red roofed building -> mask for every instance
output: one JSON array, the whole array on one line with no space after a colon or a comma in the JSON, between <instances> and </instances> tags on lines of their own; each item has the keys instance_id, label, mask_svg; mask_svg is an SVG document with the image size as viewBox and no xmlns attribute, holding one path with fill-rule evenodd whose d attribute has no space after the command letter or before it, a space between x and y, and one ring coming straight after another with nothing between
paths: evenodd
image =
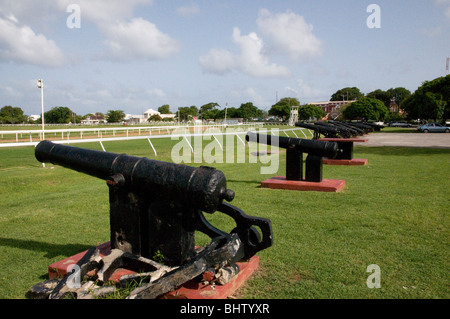
<instances>
[{"instance_id":1,"label":"red roofed building","mask_svg":"<svg viewBox=\"0 0 450 319\"><path fill-rule=\"evenodd\" d=\"M321 108L328 114L339 109L340 107L356 101L357 100L353 100L349 101L335 101L315 102L311 102L307 104L314 105Z\"/></svg>"}]
</instances>

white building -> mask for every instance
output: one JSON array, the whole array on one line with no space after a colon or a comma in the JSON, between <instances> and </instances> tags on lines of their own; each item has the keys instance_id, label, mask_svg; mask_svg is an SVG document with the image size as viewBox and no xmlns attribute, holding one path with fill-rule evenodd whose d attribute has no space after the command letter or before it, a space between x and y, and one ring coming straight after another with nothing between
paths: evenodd
<instances>
[{"instance_id":1,"label":"white building","mask_svg":"<svg viewBox=\"0 0 450 319\"><path fill-rule=\"evenodd\" d=\"M163 119L170 119L174 120L176 114L162 114L159 112L152 109L149 109L145 111L143 115L138 115L126 114L124 121L128 123L129 124L143 124L148 123L148 119L152 116L154 115L158 115Z\"/></svg>"},{"instance_id":2,"label":"white building","mask_svg":"<svg viewBox=\"0 0 450 319\"><path fill-rule=\"evenodd\" d=\"M41 117L40 113L39 115L31 115L29 116L30 120L36 121L37 120L41 118Z\"/></svg>"},{"instance_id":3,"label":"white building","mask_svg":"<svg viewBox=\"0 0 450 319\"><path fill-rule=\"evenodd\" d=\"M146 122L146 117L145 119L144 115L138 115L126 114L124 120L126 123L132 125L137 124L141 124Z\"/></svg>"},{"instance_id":4,"label":"white building","mask_svg":"<svg viewBox=\"0 0 450 319\"><path fill-rule=\"evenodd\" d=\"M90 115L85 118L86 119L81 120L81 124L84 125L92 125L103 124L107 122L103 115L97 114L93 114L95 115Z\"/></svg>"}]
</instances>

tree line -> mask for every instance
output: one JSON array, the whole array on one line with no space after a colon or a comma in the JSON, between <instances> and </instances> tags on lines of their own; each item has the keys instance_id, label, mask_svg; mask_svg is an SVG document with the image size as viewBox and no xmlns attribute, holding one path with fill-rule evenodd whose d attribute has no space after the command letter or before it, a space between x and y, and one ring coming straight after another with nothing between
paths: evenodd
<instances>
[{"instance_id":1,"label":"tree line","mask_svg":"<svg viewBox=\"0 0 450 319\"><path fill-rule=\"evenodd\" d=\"M376 90L365 95L359 91L357 87L341 89L334 94L330 100L358 100L349 104L342 108L342 115L344 119L354 120L354 119L379 121L402 120L425 122L431 120L438 122L443 122L450 117L450 75L429 81L424 81L420 87L413 93L403 87L393 88L386 91L380 90Z\"/></svg>"},{"instance_id":2,"label":"tree line","mask_svg":"<svg viewBox=\"0 0 450 319\"><path fill-rule=\"evenodd\" d=\"M358 87L345 87L332 94L330 101L353 101L340 108L342 118L349 120L379 121L400 120L427 120L444 121L450 117L450 75L443 77L439 77L431 81L426 81L413 93L402 87L392 88L385 91L378 89L366 94L362 93ZM238 107L221 107L217 102L211 102L198 107L194 105L180 107L174 112L176 121L189 121L195 119L214 121L223 119L238 118L249 120L255 119L259 120L272 116L284 121L289 119L292 106L299 106L299 120L320 119L327 114L319 107L308 104L301 105L297 98L285 97L276 102L267 112L260 109L251 102L243 103ZM44 113L44 119L46 123L64 124L71 123L80 123L82 119L94 114L78 115L69 108L64 106L57 106ZM0 109L0 123L5 124L32 123L20 107L13 107L8 105ZM106 114L96 113L95 116L104 116L105 120L112 123L124 121L125 115L124 110L109 110ZM162 114L171 114L170 105L166 104L157 109ZM155 116L148 120L162 120L161 117ZM41 123L41 119L37 119L35 123Z\"/></svg>"}]
</instances>

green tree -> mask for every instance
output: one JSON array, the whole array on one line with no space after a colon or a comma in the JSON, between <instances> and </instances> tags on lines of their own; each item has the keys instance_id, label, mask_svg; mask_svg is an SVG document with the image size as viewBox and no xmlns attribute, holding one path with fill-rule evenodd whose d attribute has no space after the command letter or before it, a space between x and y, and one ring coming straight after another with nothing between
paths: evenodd
<instances>
[{"instance_id":1,"label":"green tree","mask_svg":"<svg viewBox=\"0 0 450 319\"><path fill-rule=\"evenodd\" d=\"M254 106L252 102L247 102L249 103L243 103L237 110L237 117L242 118L248 120L252 118L255 118L262 117L262 110L260 110L255 106Z\"/></svg>"},{"instance_id":2,"label":"green tree","mask_svg":"<svg viewBox=\"0 0 450 319\"><path fill-rule=\"evenodd\" d=\"M367 94L366 93L366 97L380 100L382 102L383 102L386 107L389 108L391 103L391 98L390 94L386 91L380 90L382 89L378 89L376 90L371 92Z\"/></svg>"},{"instance_id":3,"label":"green tree","mask_svg":"<svg viewBox=\"0 0 450 319\"><path fill-rule=\"evenodd\" d=\"M281 118L284 120L290 116L291 106L300 106L300 104L299 99L286 97L287 98L282 98L282 99L272 106L268 113L268 114L272 116L276 116Z\"/></svg>"},{"instance_id":4,"label":"green tree","mask_svg":"<svg viewBox=\"0 0 450 319\"><path fill-rule=\"evenodd\" d=\"M306 104L307 105L300 106L298 112L299 121L300 120L309 120L310 118L314 118L318 119L323 118L326 114L326 112L321 108L314 105Z\"/></svg>"},{"instance_id":5,"label":"green tree","mask_svg":"<svg viewBox=\"0 0 450 319\"><path fill-rule=\"evenodd\" d=\"M348 105L343 112L344 117L351 120L360 119L367 121L369 120L373 120L377 121L382 120L386 117L389 111L388 110L384 103L377 99L369 98L365 97Z\"/></svg>"},{"instance_id":6,"label":"green tree","mask_svg":"<svg viewBox=\"0 0 450 319\"><path fill-rule=\"evenodd\" d=\"M353 100L357 100L364 97L364 94L356 87L347 87L341 89L337 91L331 96L330 101L338 101L349 100L347 101Z\"/></svg>"},{"instance_id":7,"label":"green tree","mask_svg":"<svg viewBox=\"0 0 450 319\"><path fill-rule=\"evenodd\" d=\"M167 104L165 104L158 108L158 112L160 112L162 114L172 114L172 112L170 110L170 106Z\"/></svg>"},{"instance_id":8,"label":"green tree","mask_svg":"<svg viewBox=\"0 0 450 319\"><path fill-rule=\"evenodd\" d=\"M0 123L11 124L22 123L25 121L25 117L21 108L17 107L8 106L4 106L0 111Z\"/></svg>"},{"instance_id":9,"label":"green tree","mask_svg":"<svg viewBox=\"0 0 450 319\"><path fill-rule=\"evenodd\" d=\"M219 118L225 118L225 113L226 111L226 117L227 119L236 118L240 118L240 116L239 109L234 107L227 107L226 110L225 109L221 110L219 114Z\"/></svg>"},{"instance_id":10,"label":"green tree","mask_svg":"<svg viewBox=\"0 0 450 319\"><path fill-rule=\"evenodd\" d=\"M177 118L179 113L179 120L184 121L188 121L194 117L198 116L198 108L196 106L192 106L188 107L180 107L177 113Z\"/></svg>"},{"instance_id":11,"label":"green tree","mask_svg":"<svg viewBox=\"0 0 450 319\"><path fill-rule=\"evenodd\" d=\"M48 111L44 113L44 119L45 123L62 124L66 124L72 122L75 114L68 107L58 106L59 107L55 107Z\"/></svg>"},{"instance_id":12,"label":"green tree","mask_svg":"<svg viewBox=\"0 0 450 319\"><path fill-rule=\"evenodd\" d=\"M151 122L152 121L162 121L162 117L161 116L157 114L154 114L150 116L147 121Z\"/></svg>"},{"instance_id":13,"label":"green tree","mask_svg":"<svg viewBox=\"0 0 450 319\"><path fill-rule=\"evenodd\" d=\"M203 119L207 120L208 119L215 119L219 117L220 112L221 111L216 108L220 104L213 102L211 102L201 106L199 112L199 116Z\"/></svg>"},{"instance_id":14,"label":"green tree","mask_svg":"<svg viewBox=\"0 0 450 319\"><path fill-rule=\"evenodd\" d=\"M124 117L125 119L125 115L124 111L120 110L109 110L106 115L106 121L109 123L115 123L123 121Z\"/></svg>"},{"instance_id":15,"label":"green tree","mask_svg":"<svg viewBox=\"0 0 450 319\"><path fill-rule=\"evenodd\" d=\"M447 103L443 98L442 94L430 92L426 92L422 90L419 90L403 103L403 106L407 113L407 119L433 119L437 121L441 120L443 117Z\"/></svg>"},{"instance_id":16,"label":"green tree","mask_svg":"<svg viewBox=\"0 0 450 319\"><path fill-rule=\"evenodd\" d=\"M409 97L402 103L401 107L407 114L407 119L433 119L437 121L450 118L450 75L437 78L431 81L426 81Z\"/></svg>"},{"instance_id":17,"label":"green tree","mask_svg":"<svg viewBox=\"0 0 450 319\"><path fill-rule=\"evenodd\" d=\"M411 96L411 92L405 88L401 87L396 87L398 88L392 88L388 90L387 91L388 94L391 100L399 106L401 106L403 102L404 101Z\"/></svg>"}]
</instances>

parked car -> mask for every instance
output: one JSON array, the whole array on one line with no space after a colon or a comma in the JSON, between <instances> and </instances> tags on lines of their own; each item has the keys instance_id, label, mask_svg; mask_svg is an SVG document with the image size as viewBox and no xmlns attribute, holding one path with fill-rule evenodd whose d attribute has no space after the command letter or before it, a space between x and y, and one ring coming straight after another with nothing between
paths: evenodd
<instances>
[{"instance_id":1,"label":"parked car","mask_svg":"<svg viewBox=\"0 0 450 319\"><path fill-rule=\"evenodd\" d=\"M418 130L425 133L432 132L443 132L448 133L450 132L450 128L438 123L428 123L419 127Z\"/></svg>"},{"instance_id":2,"label":"parked car","mask_svg":"<svg viewBox=\"0 0 450 319\"><path fill-rule=\"evenodd\" d=\"M412 125L408 123L402 122L393 122L389 123L389 126L392 127L412 127Z\"/></svg>"}]
</instances>

